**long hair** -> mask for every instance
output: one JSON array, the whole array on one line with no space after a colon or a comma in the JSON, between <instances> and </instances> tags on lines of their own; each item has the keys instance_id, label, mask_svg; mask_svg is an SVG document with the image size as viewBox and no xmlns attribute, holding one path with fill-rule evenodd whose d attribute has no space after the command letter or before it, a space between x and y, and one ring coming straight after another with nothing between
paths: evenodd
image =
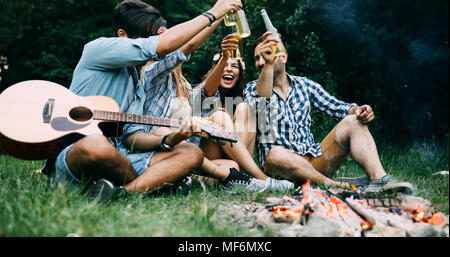
<instances>
[{"instance_id":1,"label":"long hair","mask_svg":"<svg viewBox=\"0 0 450 257\"><path fill-rule=\"evenodd\" d=\"M118 4L115 8L113 14L113 27L116 37L118 29L122 29L126 31L127 35L131 38L146 37L152 36L157 34L158 29L163 26L166 27L166 22L163 18L158 10L150 5L139 0L125 0Z\"/></svg>"},{"instance_id":2,"label":"long hair","mask_svg":"<svg viewBox=\"0 0 450 257\"><path fill-rule=\"evenodd\" d=\"M236 83L236 85L225 93L219 85L220 98L222 105L223 108L225 104L225 97L243 97L243 91L245 87L245 64L242 59L238 59L239 75L239 77ZM209 70L203 78L203 81L207 80L206 79L216 66L218 63L223 54L221 50L219 53L214 56L211 69Z\"/></svg>"},{"instance_id":3,"label":"long hair","mask_svg":"<svg viewBox=\"0 0 450 257\"><path fill-rule=\"evenodd\" d=\"M186 78L182 75L181 68L179 65L177 68L176 68L171 72L172 78L176 86L176 90L177 94L180 98L187 98L190 104L191 104L191 100L189 96L189 91L192 90L186 87L188 86L186 86L188 82ZM141 83L144 83L143 79L146 67L147 67L154 63L156 61L151 60L141 67L140 72L140 77ZM179 71L177 70L180 69Z\"/></svg>"}]
</instances>

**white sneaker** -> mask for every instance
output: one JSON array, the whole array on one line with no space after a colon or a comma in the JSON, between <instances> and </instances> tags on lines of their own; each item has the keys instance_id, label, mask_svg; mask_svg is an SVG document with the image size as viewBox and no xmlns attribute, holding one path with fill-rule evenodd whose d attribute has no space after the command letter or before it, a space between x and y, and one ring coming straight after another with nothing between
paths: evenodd
<instances>
[{"instance_id":1,"label":"white sneaker","mask_svg":"<svg viewBox=\"0 0 450 257\"><path fill-rule=\"evenodd\" d=\"M280 180L269 177L265 180L266 184L266 190L283 191L292 189L296 186L293 183L287 180Z\"/></svg>"},{"instance_id":2,"label":"white sneaker","mask_svg":"<svg viewBox=\"0 0 450 257\"><path fill-rule=\"evenodd\" d=\"M219 185L220 189L227 191L256 192L261 192L266 190L267 184L266 180L263 180L257 179L248 175L244 173L239 172L233 169L230 171L233 173L230 177L230 178L223 182L226 182L224 183L220 183Z\"/></svg>"}]
</instances>

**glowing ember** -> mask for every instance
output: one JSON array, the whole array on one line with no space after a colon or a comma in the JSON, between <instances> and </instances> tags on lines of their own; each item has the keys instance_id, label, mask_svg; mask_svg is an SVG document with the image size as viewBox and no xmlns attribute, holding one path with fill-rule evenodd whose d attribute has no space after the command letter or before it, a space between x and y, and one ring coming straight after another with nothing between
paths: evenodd
<instances>
[{"instance_id":1,"label":"glowing ember","mask_svg":"<svg viewBox=\"0 0 450 257\"><path fill-rule=\"evenodd\" d=\"M420 210L414 210L412 214L416 220L423 222L425 222L425 215L424 211Z\"/></svg>"},{"instance_id":2,"label":"glowing ember","mask_svg":"<svg viewBox=\"0 0 450 257\"><path fill-rule=\"evenodd\" d=\"M305 226L305 232L309 228L313 228L316 230L315 226L321 226L326 227L330 224L339 227L340 236L387 236L393 233L400 236L415 235L418 233L432 233L424 228L422 224L415 224L413 223L421 222L439 226L444 229L448 221L448 217L441 213L431 215L429 204L425 201L412 196L404 196L366 195L357 191L356 187L352 185L353 192L345 191L340 193L332 190L316 188L310 186L310 180L308 180L301 188L301 192L296 191L292 197L284 196L281 203L277 202L276 208L274 205L266 206L266 210L272 213L272 217L275 222L286 222L299 224ZM445 233L436 229L435 233ZM394 226L396 230L389 230ZM335 233L330 230L331 234Z\"/></svg>"},{"instance_id":3,"label":"glowing ember","mask_svg":"<svg viewBox=\"0 0 450 257\"><path fill-rule=\"evenodd\" d=\"M294 218L299 218L302 212L301 210L292 210L288 208L277 207L271 212L279 215L283 215Z\"/></svg>"},{"instance_id":4,"label":"glowing ember","mask_svg":"<svg viewBox=\"0 0 450 257\"><path fill-rule=\"evenodd\" d=\"M365 222L361 225L361 229L364 230L365 230L371 227L372 226L371 223L366 221L367 222Z\"/></svg>"}]
</instances>

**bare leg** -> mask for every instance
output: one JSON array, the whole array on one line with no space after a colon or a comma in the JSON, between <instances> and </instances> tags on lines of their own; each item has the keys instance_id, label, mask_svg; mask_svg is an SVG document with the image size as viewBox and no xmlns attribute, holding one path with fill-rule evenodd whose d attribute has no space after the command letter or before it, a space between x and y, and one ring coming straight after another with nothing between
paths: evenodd
<instances>
[{"instance_id":1,"label":"bare leg","mask_svg":"<svg viewBox=\"0 0 450 257\"><path fill-rule=\"evenodd\" d=\"M200 167L203 160L203 153L198 147L192 144L184 143L180 143L174 147L173 151L167 152L157 152L152 156L150 164L147 170L130 183L124 186L127 191L146 191L158 188L165 184L174 182L188 175L192 170Z\"/></svg>"},{"instance_id":2,"label":"bare leg","mask_svg":"<svg viewBox=\"0 0 450 257\"><path fill-rule=\"evenodd\" d=\"M237 133L239 137L239 141L246 147L249 153L253 156L254 151L255 147L256 133L256 113L251 111L247 103L244 102L239 104L236 108L236 112L235 112L233 121L234 123L234 128Z\"/></svg>"},{"instance_id":3,"label":"bare leg","mask_svg":"<svg viewBox=\"0 0 450 257\"><path fill-rule=\"evenodd\" d=\"M223 181L227 178L230 172L229 169L233 167L239 170L237 163L231 160L221 159L223 154L221 150L217 145L218 144L213 144L210 140L206 140L202 139L200 146L205 156L203 160L202 164L198 170L199 175ZM159 128L153 133L160 136L168 134L172 132L169 128Z\"/></svg>"},{"instance_id":4,"label":"bare leg","mask_svg":"<svg viewBox=\"0 0 450 257\"><path fill-rule=\"evenodd\" d=\"M234 143L232 147L229 143L223 144L220 143L220 146L224 153L239 164L239 167L244 171L255 178L264 180L268 178L259 168L254 161L248 150L242 142L241 144L240 140L236 143ZM211 115L210 120L224 127L232 130L234 125L230 117L227 113L221 111L217 111Z\"/></svg>"},{"instance_id":5,"label":"bare leg","mask_svg":"<svg viewBox=\"0 0 450 257\"><path fill-rule=\"evenodd\" d=\"M205 157L202 165L198 171L198 175L200 175L202 180L206 182L211 180L209 179L213 179L222 182L229 176L231 167L232 168L236 168L234 169L239 170L237 163L231 160L224 159L220 159L210 160Z\"/></svg>"},{"instance_id":6,"label":"bare leg","mask_svg":"<svg viewBox=\"0 0 450 257\"><path fill-rule=\"evenodd\" d=\"M92 135L81 139L71 147L66 156L66 162L73 175L79 179L102 178L108 179L117 185L122 185L128 183L137 178L138 175L126 157L117 150L109 141L106 137L99 135Z\"/></svg>"},{"instance_id":7,"label":"bare leg","mask_svg":"<svg viewBox=\"0 0 450 257\"><path fill-rule=\"evenodd\" d=\"M342 183L332 180L327 177L315 169L308 160L295 153L284 148L279 146L274 146L269 152L267 156L265 161L266 165L266 171L271 173L273 175L277 175L281 177L289 180L297 184L302 184L308 179L315 183L319 184L341 186Z\"/></svg>"},{"instance_id":8,"label":"bare leg","mask_svg":"<svg viewBox=\"0 0 450 257\"><path fill-rule=\"evenodd\" d=\"M336 125L336 141L340 144L346 147L349 147L352 156L355 161L363 167L371 180L380 178L386 175L386 173L380 161L375 142L366 124L364 124L357 120L355 115L349 115Z\"/></svg>"}]
</instances>

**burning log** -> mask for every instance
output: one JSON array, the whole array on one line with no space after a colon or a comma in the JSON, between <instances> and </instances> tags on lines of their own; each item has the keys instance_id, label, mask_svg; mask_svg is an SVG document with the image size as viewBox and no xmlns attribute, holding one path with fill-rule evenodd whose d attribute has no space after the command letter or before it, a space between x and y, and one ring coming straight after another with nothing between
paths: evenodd
<instances>
[{"instance_id":1,"label":"burning log","mask_svg":"<svg viewBox=\"0 0 450 257\"><path fill-rule=\"evenodd\" d=\"M350 192L343 191L339 192L312 188L308 182L291 197L286 196L281 199L273 198L267 199L272 203L266 206L265 213L269 213L271 221L279 224L283 223L303 226L303 236L356 236L377 237L386 236L390 237L419 236L448 236L448 218L441 213L433 214L433 209L430 202L419 197L403 195L388 196L378 195L366 195L356 191ZM263 223L261 219L258 223ZM267 216L265 222L268 222Z\"/></svg>"}]
</instances>

